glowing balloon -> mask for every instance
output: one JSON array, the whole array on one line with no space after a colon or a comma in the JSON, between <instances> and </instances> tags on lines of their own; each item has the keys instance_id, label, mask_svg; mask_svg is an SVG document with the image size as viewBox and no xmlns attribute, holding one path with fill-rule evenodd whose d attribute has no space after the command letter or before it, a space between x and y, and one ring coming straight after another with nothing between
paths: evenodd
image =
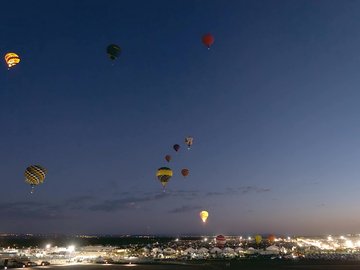
<instances>
[{"instance_id":1,"label":"glowing balloon","mask_svg":"<svg viewBox=\"0 0 360 270\"><path fill-rule=\"evenodd\" d=\"M255 239L256 244L260 244L262 240L262 236L261 235L257 235L256 234Z\"/></svg>"},{"instance_id":2,"label":"glowing balloon","mask_svg":"<svg viewBox=\"0 0 360 270\"><path fill-rule=\"evenodd\" d=\"M204 210L200 212L200 218L202 219L203 223L205 223L209 215L210 214L206 211Z\"/></svg>"},{"instance_id":3,"label":"glowing balloon","mask_svg":"<svg viewBox=\"0 0 360 270\"><path fill-rule=\"evenodd\" d=\"M20 62L20 57L15 53L7 53L5 56L5 60L8 66L8 68L10 68L16 65Z\"/></svg>"},{"instance_id":4,"label":"glowing balloon","mask_svg":"<svg viewBox=\"0 0 360 270\"><path fill-rule=\"evenodd\" d=\"M275 241L275 236L272 234L268 236L268 241L272 243L273 242Z\"/></svg>"},{"instance_id":5,"label":"glowing balloon","mask_svg":"<svg viewBox=\"0 0 360 270\"><path fill-rule=\"evenodd\" d=\"M31 185L31 193L35 192L34 191L34 187L43 183L45 179L47 171L47 170L39 165L32 165L28 167L27 167L24 173L25 178L25 182Z\"/></svg>"}]
</instances>

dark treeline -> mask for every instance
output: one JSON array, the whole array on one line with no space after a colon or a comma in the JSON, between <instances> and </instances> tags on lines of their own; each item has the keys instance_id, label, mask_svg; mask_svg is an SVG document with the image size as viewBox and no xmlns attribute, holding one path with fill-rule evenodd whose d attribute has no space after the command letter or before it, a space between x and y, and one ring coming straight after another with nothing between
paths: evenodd
<instances>
[{"instance_id":1,"label":"dark treeline","mask_svg":"<svg viewBox=\"0 0 360 270\"><path fill-rule=\"evenodd\" d=\"M6 248L9 247L14 248L33 247L44 248L47 244L51 244L51 246L65 246L74 245L78 247L83 246L93 245L112 246L119 246L119 247L131 245L141 245L154 244L158 243L159 245L167 243L174 240L174 237L162 236L94 236L90 237L74 236L52 235L48 235L44 236L40 235L31 235L33 236L26 235L22 235L16 236L13 235L9 236L0 236L0 247ZM199 240L201 237L181 237L181 239L186 240Z\"/></svg>"}]
</instances>

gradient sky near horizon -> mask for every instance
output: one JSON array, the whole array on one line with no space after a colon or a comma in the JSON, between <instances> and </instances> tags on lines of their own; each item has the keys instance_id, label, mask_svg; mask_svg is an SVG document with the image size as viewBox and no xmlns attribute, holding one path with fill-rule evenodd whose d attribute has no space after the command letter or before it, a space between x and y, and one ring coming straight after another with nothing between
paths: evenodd
<instances>
[{"instance_id":1,"label":"gradient sky near horizon","mask_svg":"<svg viewBox=\"0 0 360 270\"><path fill-rule=\"evenodd\" d=\"M0 71L0 161L1 167L0 232L29 233L108 234L241 234L264 233L309 235L311 234L360 233L360 217L358 211L360 188L360 1L309 0L205 1L176 0L170 1L92 1L21 1L14 0L1 2L0 31L0 55L13 51L21 55L21 63L9 71L3 60ZM45 182L31 195L29 186L24 183L23 171L31 164L41 164L49 170ZM169 165L175 172L164 193L155 175L157 168ZM106 46L113 43L122 47L122 54L114 64L106 57ZM214 34L215 42L209 51L201 42L201 36L208 32ZM202 224L198 214L204 208L210 213L207 225ZM186 150L183 139L188 135L195 137L191 151ZM185 179L179 174L183 167L189 168L191 174ZM177 142L183 148L176 154L171 148ZM173 160L168 165L164 159L165 154L172 154Z\"/></svg>"}]
</instances>

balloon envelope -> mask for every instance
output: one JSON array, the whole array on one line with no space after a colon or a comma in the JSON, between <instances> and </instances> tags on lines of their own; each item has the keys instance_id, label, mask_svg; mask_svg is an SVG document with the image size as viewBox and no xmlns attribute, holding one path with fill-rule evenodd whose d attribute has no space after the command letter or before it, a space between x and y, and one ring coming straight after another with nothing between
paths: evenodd
<instances>
[{"instance_id":1,"label":"balloon envelope","mask_svg":"<svg viewBox=\"0 0 360 270\"><path fill-rule=\"evenodd\" d=\"M225 236L221 235L217 235L219 236L216 236L216 243L218 247L223 247L225 245L226 241L226 240Z\"/></svg>"},{"instance_id":2,"label":"balloon envelope","mask_svg":"<svg viewBox=\"0 0 360 270\"><path fill-rule=\"evenodd\" d=\"M209 33L205 34L202 38L202 41L204 45L208 48L212 47L211 46L214 42L214 37Z\"/></svg>"},{"instance_id":3,"label":"balloon envelope","mask_svg":"<svg viewBox=\"0 0 360 270\"><path fill-rule=\"evenodd\" d=\"M274 242L275 240L275 236L272 234L268 236L268 241L270 242Z\"/></svg>"},{"instance_id":4,"label":"balloon envelope","mask_svg":"<svg viewBox=\"0 0 360 270\"><path fill-rule=\"evenodd\" d=\"M261 243L262 239L262 236L261 235L256 235L255 238L256 245L257 244Z\"/></svg>"},{"instance_id":5,"label":"balloon envelope","mask_svg":"<svg viewBox=\"0 0 360 270\"><path fill-rule=\"evenodd\" d=\"M193 137L188 136L188 137L185 138L185 143L188 147L189 150L190 148L193 143Z\"/></svg>"},{"instance_id":6,"label":"balloon envelope","mask_svg":"<svg viewBox=\"0 0 360 270\"><path fill-rule=\"evenodd\" d=\"M10 52L5 55L5 60L8 66L8 68L10 68L16 65L20 62L20 57L15 53Z\"/></svg>"},{"instance_id":7,"label":"balloon envelope","mask_svg":"<svg viewBox=\"0 0 360 270\"><path fill-rule=\"evenodd\" d=\"M189 170L185 168L186 169L182 169L181 172L181 174L185 177L189 175Z\"/></svg>"},{"instance_id":8,"label":"balloon envelope","mask_svg":"<svg viewBox=\"0 0 360 270\"><path fill-rule=\"evenodd\" d=\"M205 223L209 215L210 214L206 211L204 210L200 212L200 217L204 223Z\"/></svg>"},{"instance_id":9,"label":"balloon envelope","mask_svg":"<svg viewBox=\"0 0 360 270\"><path fill-rule=\"evenodd\" d=\"M158 169L156 175L158 179L163 186L165 189L165 187L169 181L173 174L172 170L170 168L166 167L162 167Z\"/></svg>"},{"instance_id":10,"label":"balloon envelope","mask_svg":"<svg viewBox=\"0 0 360 270\"><path fill-rule=\"evenodd\" d=\"M166 161L169 162L171 161L171 156L170 155L166 155L165 158Z\"/></svg>"},{"instance_id":11,"label":"balloon envelope","mask_svg":"<svg viewBox=\"0 0 360 270\"><path fill-rule=\"evenodd\" d=\"M120 53L121 53L121 49L118 45L114 44L112 44L108 46L106 51L108 55L111 60L114 60L119 57Z\"/></svg>"},{"instance_id":12,"label":"balloon envelope","mask_svg":"<svg viewBox=\"0 0 360 270\"><path fill-rule=\"evenodd\" d=\"M173 146L173 148L177 153L179 151L180 147L180 145L176 144Z\"/></svg>"},{"instance_id":13,"label":"balloon envelope","mask_svg":"<svg viewBox=\"0 0 360 270\"><path fill-rule=\"evenodd\" d=\"M31 185L32 189L31 188L31 193L35 192L34 191L34 187L38 185L43 183L45 179L47 171L46 169L39 165L32 165L28 167L27 167L24 173L25 178L25 182Z\"/></svg>"}]
</instances>

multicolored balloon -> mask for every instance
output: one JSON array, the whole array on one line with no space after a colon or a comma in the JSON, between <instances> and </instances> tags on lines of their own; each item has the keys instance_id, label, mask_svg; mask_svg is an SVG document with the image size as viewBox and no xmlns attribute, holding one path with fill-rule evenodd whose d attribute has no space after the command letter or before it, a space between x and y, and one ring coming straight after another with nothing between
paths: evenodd
<instances>
[{"instance_id":1,"label":"multicolored balloon","mask_svg":"<svg viewBox=\"0 0 360 270\"><path fill-rule=\"evenodd\" d=\"M221 235L217 235L219 236L216 236L216 242L217 246L221 248L224 247L225 243L226 243L226 239L225 236Z\"/></svg>"},{"instance_id":2,"label":"multicolored balloon","mask_svg":"<svg viewBox=\"0 0 360 270\"><path fill-rule=\"evenodd\" d=\"M18 64L21 60L19 56L15 53L10 52L5 55L5 60L7 64L9 69L14 66Z\"/></svg>"},{"instance_id":3,"label":"multicolored balloon","mask_svg":"<svg viewBox=\"0 0 360 270\"><path fill-rule=\"evenodd\" d=\"M165 188L173 174L172 170L170 168L166 167L162 167L158 169L156 175L158 179L162 185L164 189L166 189Z\"/></svg>"},{"instance_id":4,"label":"multicolored balloon","mask_svg":"<svg viewBox=\"0 0 360 270\"><path fill-rule=\"evenodd\" d=\"M43 167L39 165L32 165L28 167L27 167L24 173L25 178L25 182L31 185L31 193L35 192L34 191L35 186L42 184L44 182L47 172L47 170Z\"/></svg>"},{"instance_id":5,"label":"multicolored balloon","mask_svg":"<svg viewBox=\"0 0 360 270\"><path fill-rule=\"evenodd\" d=\"M193 137L189 136L185 138L185 143L187 146L190 151L191 146L193 143Z\"/></svg>"}]
</instances>

